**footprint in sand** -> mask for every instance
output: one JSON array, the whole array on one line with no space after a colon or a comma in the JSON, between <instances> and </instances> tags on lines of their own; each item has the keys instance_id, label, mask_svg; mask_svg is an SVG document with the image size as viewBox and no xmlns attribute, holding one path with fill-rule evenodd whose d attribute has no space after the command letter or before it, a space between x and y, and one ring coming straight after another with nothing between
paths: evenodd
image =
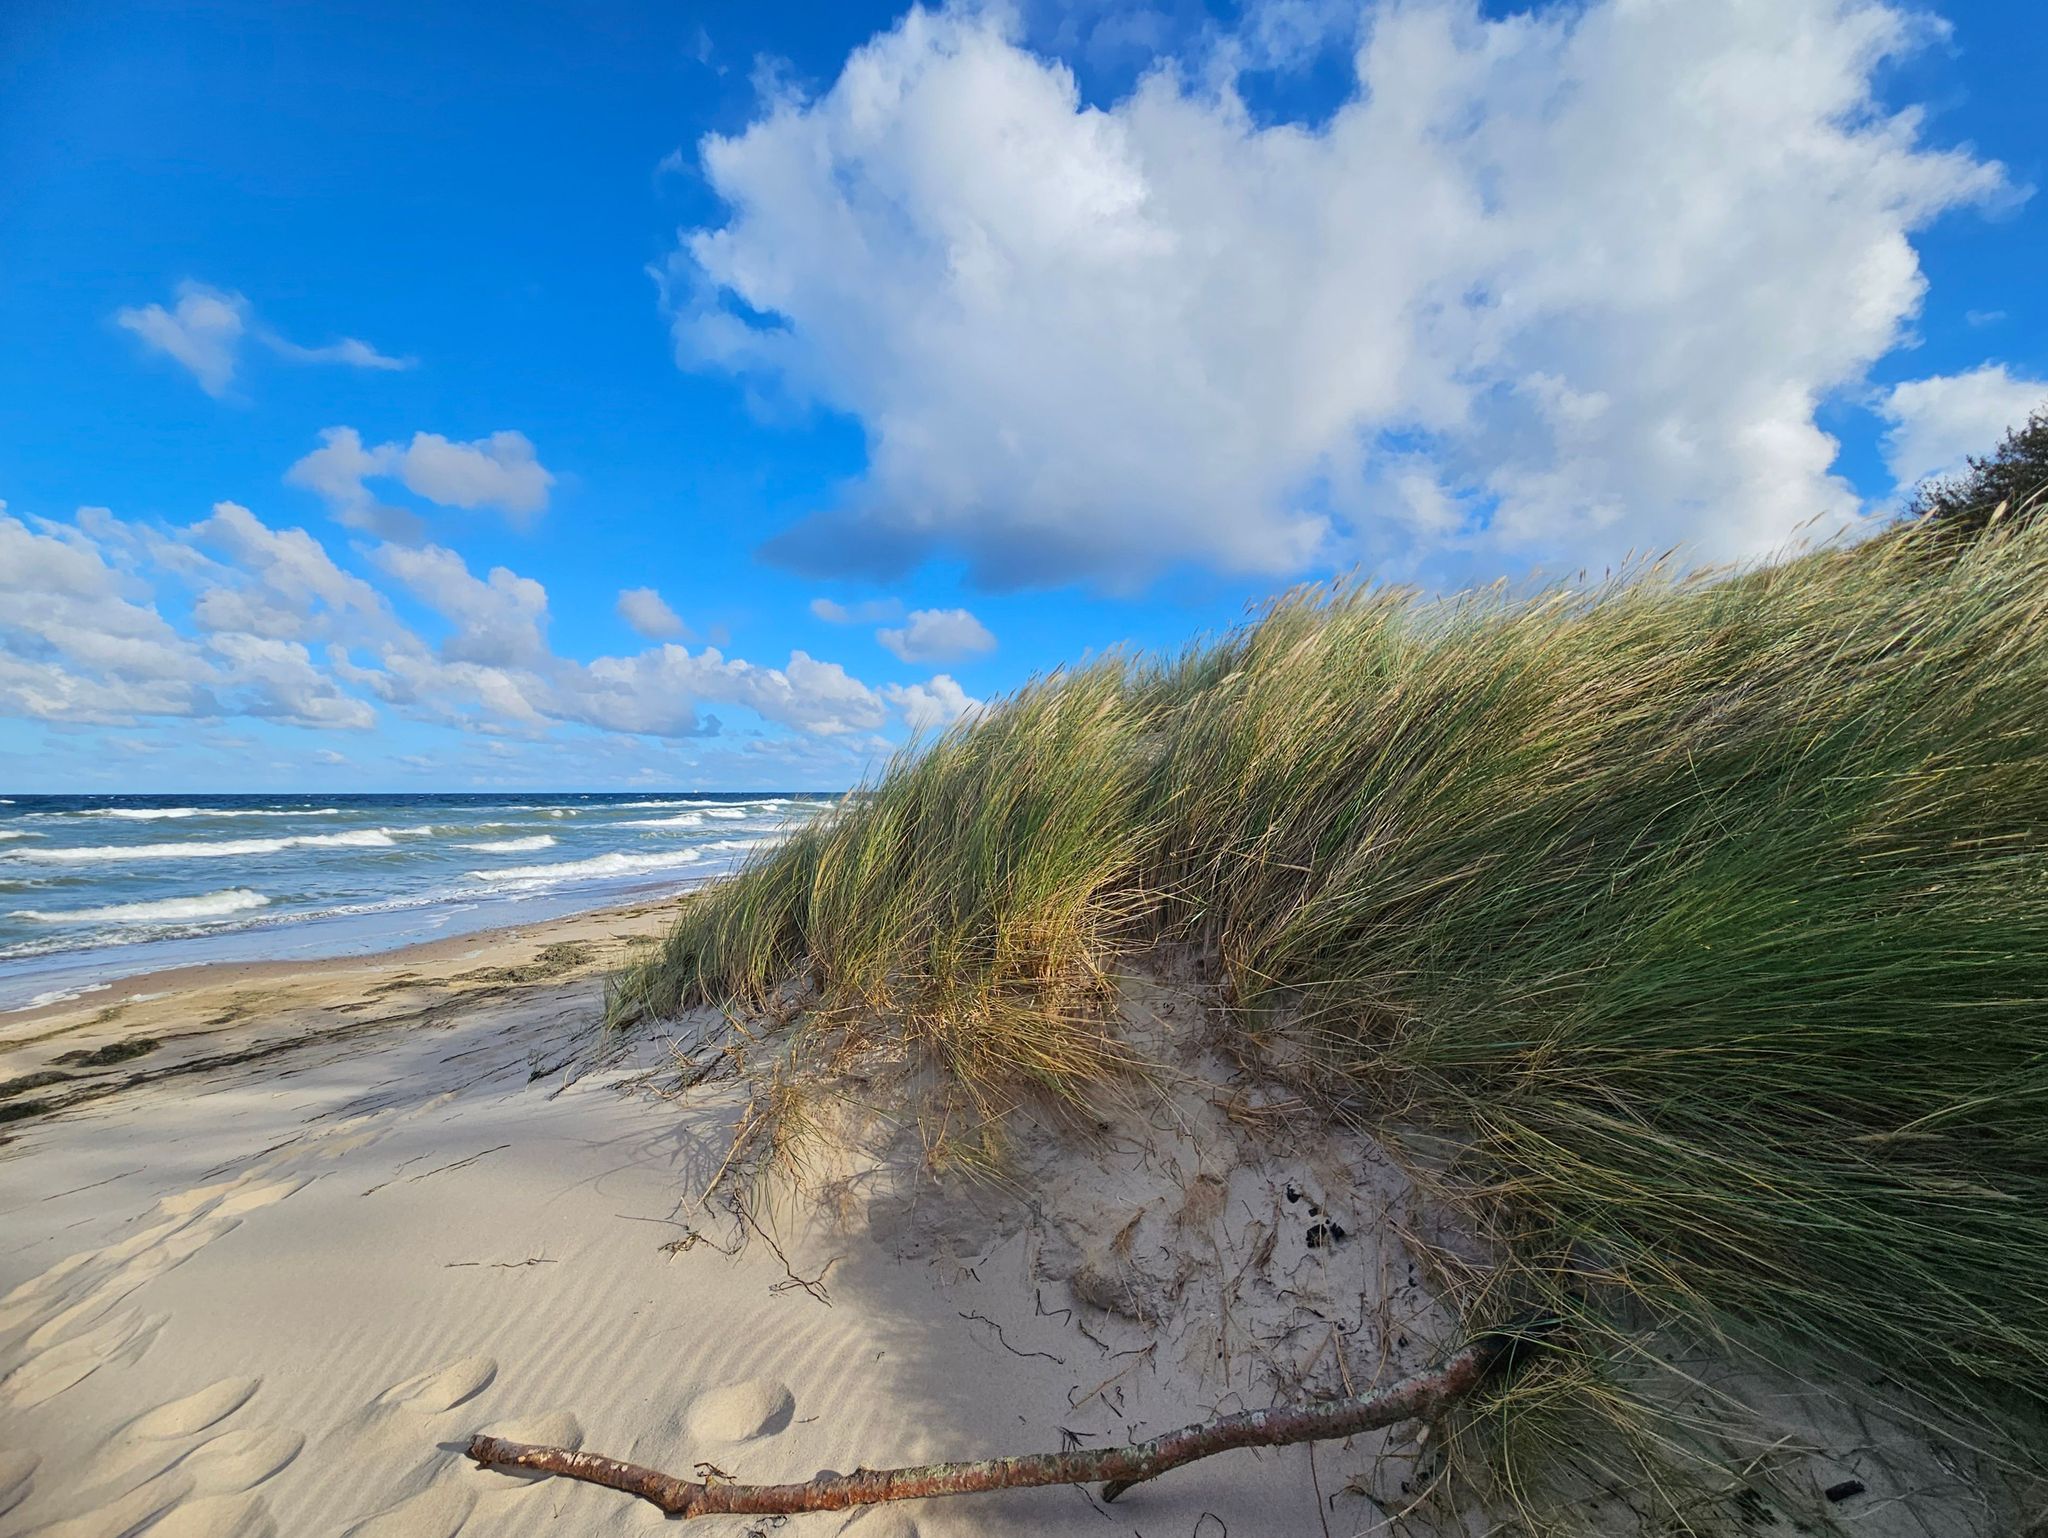
<instances>
[{"instance_id":1,"label":"footprint in sand","mask_svg":"<svg viewBox=\"0 0 2048 1538\"><path fill-rule=\"evenodd\" d=\"M237 1410L253 1396L262 1383L259 1377L224 1379L183 1398L170 1402L140 1417L127 1428L131 1436L156 1439L188 1436L212 1426Z\"/></svg>"},{"instance_id":2,"label":"footprint in sand","mask_svg":"<svg viewBox=\"0 0 2048 1538\"><path fill-rule=\"evenodd\" d=\"M191 1479L181 1473L173 1473L146 1483L111 1502L75 1516L34 1530L34 1538L124 1538L143 1529L154 1519L175 1507L191 1491ZM161 1533L161 1527L149 1529Z\"/></svg>"},{"instance_id":3,"label":"footprint in sand","mask_svg":"<svg viewBox=\"0 0 2048 1538\"><path fill-rule=\"evenodd\" d=\"M39 1455L24 1451L0 1451L0 1516L22 1502L33 1488L33 1476L41 1461Z\"/></svg>"},{"instance_id":4,"label":"footprint in sand","mask_svg":"<svg viewBox=\"0 0 2048 1538\"><path fill-rule=\"evenodd\" d=\"M275 1538L277 1527L261 1497L253 1494L231 1494L189 1501L179 1506L146 1530L155 1538Z\"/></svg>"},{"instance_id":5,"label":"footprint in sand","mask_svg":"<svg viewBox=\"0 0 2048 1538\"><path fill-rule=\"evenodd\" d=\"M403 1502L346 1529L341 1538L451 1538L462 1529L475 1502L474 1492L461 1486L443 1485L429 1488Z\"/></svg>"},{"instance_id":6,"label":"footprint in sand","mask_svg":"<svg viewBox=\"0 0 2048 1538\"><path fill-rule=\"evenodd\" d=\"M237 1495L254 1488L287 1466L303 1447L304 1436L285 1430L256 1428L226 1432L183 1449L172 1439L129 1443L122 1455L94 1459L83 1472L97 1478L94 1486L73 1491L77 1504L97 1505L157 1480L175 1479L183 1492L202 1497Z\"/></svg>"},{"instance_id":7,"label":"footprint in sand","mask_svg":"<svg viewBox=\"0 0 2048 1538\"><path fill-rule=\"evenodd\" d=\"M486 1355L473 1355L406 1380L385 1391L375 1402L380 1405L404 1405L423 1414L436 1414L457 1406L478 1394L494 1380L497 1370L496 1360Z\"/></svg>"},{"instance_id":8,"label":"footprint in sand","mask_svg":"<svg viewBox=\"0 0 2048 1538\"><path fill-rule=\"evenodd\" d=\"M181 1465L193 1475L198 1490L209 1495L233 1495L252 1489L290 1464L304 1446L304 1435L287 1430L254 1428L227 1432L195 1449Z\"/></svg>"},{"instance_id":9,"label":"footprint in sand","mask_svg":"<svg viewBox=\"0 0 2048 1538\"><path fill-rule=\"evenodd\" d=\"M34 1408L81 1382L117 1356L126 1353L129 1360L147 1348L166 1316L145 1316L134 1310L122 1310L85 1332L30 1358L0 1382L0 1399L18 1409Z\"/></svg>"},{"instance_id":10,"label":"footprint in sand","mask_svg":"<svg viewBox=\"0 0 2048 1538\"><path fill-rule=\"evenodd\" d=\"M709 1441L736 1442L777 1434L790 1424L796 1403L789 1387L776 1379L762 1378L731 1385L705 1393L691 1405L688 1415L688 1428L692 1438Z\"/></svg>"}]
</instances>

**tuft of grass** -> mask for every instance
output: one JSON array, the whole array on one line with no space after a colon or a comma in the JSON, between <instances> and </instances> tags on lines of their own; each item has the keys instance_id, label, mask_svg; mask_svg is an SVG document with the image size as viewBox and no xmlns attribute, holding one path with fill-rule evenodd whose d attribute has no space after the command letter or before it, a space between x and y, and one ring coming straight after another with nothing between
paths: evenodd
<instances>
[{"instance_id":1,"label":"tuft of grass","mask_svg":"<svg viewBox=\"0 0 2048 1538\"><path fill-rule=\"evenodd\" d=\"M825 1012L859 1012L949 1073L992 1115L1026 1088L1058 1094L1117 1069L1107 978L1136 951L1166 942L1192 948L1226 981L1247 1026L1277 1018L1308 1034L1351 1103L1416 1127L1446 1185L1484 1214L1511 1254L1513 1289L1605 1320L1687 1321L1774 1353L1851 1353L1945 1402L2031 1416L2048 1402L2048 519L1958 546L1913 534L1739 575L1676 580L1652 569L1592 590L1478 591L1448 600L1342 585L1290 593L1240 630L1172 659L1114 658L1045 679L897 762L839 811L688 904L659 953L618 981L615 1015L751 1000L804 973Z\"/></svg>"}]
</instances>

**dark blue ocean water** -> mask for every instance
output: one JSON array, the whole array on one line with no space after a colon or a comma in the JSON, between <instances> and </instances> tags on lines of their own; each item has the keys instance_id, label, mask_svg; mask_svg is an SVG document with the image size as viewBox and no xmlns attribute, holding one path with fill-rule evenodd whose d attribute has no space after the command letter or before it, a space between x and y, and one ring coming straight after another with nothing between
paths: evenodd
<instances>
[{"instance_id":1,"label":"dark blue ocean water","mask_svg":"<svg viewBox=\"0 0 2048 1538\"><path fill-rule=\"evenodd\" d=\"M724 873L833 804L831 798L762 792L754 794L486 794L307 796L17 796L0 799L0 1009L15 1008L159 967L200 962L350 954L600 906L648 892L683 889Z\"/></svg>"}]
</instances>

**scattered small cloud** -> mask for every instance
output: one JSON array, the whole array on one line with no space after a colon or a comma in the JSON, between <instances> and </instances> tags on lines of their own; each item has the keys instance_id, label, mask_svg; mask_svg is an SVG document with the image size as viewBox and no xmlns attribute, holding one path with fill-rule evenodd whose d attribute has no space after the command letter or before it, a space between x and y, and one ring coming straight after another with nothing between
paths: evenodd
<instances>
[{"instance_id":1,"label":"scattered small cloud","mask_svg":"<svg viewBox=\"0 0 2048 1538\"><path fill-rule=\"evenodd\" d=\"M336 364L382 371L404 371L417 366L417 358L386 356L369 344L353 337L345 337L334 343L318 347L307 347L296 344L274 333L265 332L262 339L278 355L291 361L308 364Z\"/></svg>"},{"instance_id":2,"label":"scattered small cloud","mask_svg":"<svg viewBox=\"0 0 2048 1538\"><path fill-rule=\"evenodd\" d=\"M340 522L393 540L416 541L424 530L417 515L381 502L365 483L374 479L396 479L415 494L438 505L471 509L488 506L503 512L516 527L527 527L547 506L556 477L538 459L534 445L521 432L506 430L469 442L457 442L437 433L418 432L407 446L394 442L366 448L356 428L341 426L320 431L321 446L292 464L284 480L320 494Z\"/></svg>"},{"instance_id":3,"label":"scattered small cloud","mask_svg":"<svg viewBox=\"0 0 2048 1538\"><path fill-rule=\"evenodd\" d=\"M2007 312L2001 309L1985 310L1972 309L1965 312L1965 322L1974 329L1997 324L2007 319Z\"/></svg>"},{"instance_id":4,"label":"scattered small cloud","mask_svg":"<svg viewBox=\"0 0 2048 1538\"><path fill-rule=\"evenodd\" d=\"M892 597L848 605L823 596L810 600L809 609L814 617L836 625L871 624L898 617L904 612L901 601Z\"/></svg>"},{"instance_id":5,"label":"scattered small cloud","mask_svg":"<svg viewBox=\"0 0 2048 1538\"><path fill-rule=\"evenodd\" d=\"M622 590L617 598L616 611L636 633L649 640L685 640L690 638L690 631L680 617L653 587L643 587Z\"/></svg>"},{"instance_id":6,"label":"scattered small cloud","mask_svg":"<svg viewBox=\"0 0 2048 1538\"><path fill-rule=\"evenodd\" d=\"M993 650L997 644L994 636L969 610L957 609L912 611L904 627L878 629L875 639L902 661L916 663L952 660Z\"/></svg>"},{"instance_id":7,"label":"scattered small cloud","mask_svg":"<svg viewBox=\"0 0 2048 1538\"><path fill-rule=\"evenodd\" d=\"M464 508L495 507L521 522L545 510L556 477L538 462L534 446L521 432L507 430L463 444L434 433L417 433L399 461L398 472L409 489L437 504Z\"/></svg>"},{"instance_id":8,"label":"scattered small cloud","mask_svg":"<svg viewBox=\"0 0 2048 1538\"><path fill-rule=\"evenodd\" d=\"M227 393L234 380L241 340L247 328L248 305L243 296L189 281L177 285L175 305L169 310L157 303L116 311L115 322L137 336L149 348L167 355L185 367L208 395L220 397Z\"/></svg>"},{"instance_id":9,"label":"scattered small cloud","mask_svg":"<svg viewBox=\"0 0 2048 1538\"><path fill-rule=\"evenodd\" d=\"M84 509L70 523L22 521L0 509L0 713L65 730L173 719L213 723L238 716L327 731L369 729L385 710L412 720L531 746L567 728L641 739L708 738L727 730L706 704L742 707L772 731L836 746L812 764L821 780L858 773L856 758L895 712L945 713L960 702L939 683L929 698L882 694L834 662L794 649L779 667L666 641L635 653L578 659L558 653L549 638L550 598L543 584L502 565L476 572L451 548L382 542L368 547L369 576L345 571L305 529L270 528L238 504L222 503L205 519L182 528L125 522L104 509ZM434 617L420 629L399 615L391 594L400 591Z\"/></svg>"},{"instance_id":10,"label":"scattered small cloud","mask_svg":"<svg viewBox=\"0 0 2048 1538\"><path fill-rule=\"evenodd\" d=\"M912 732L922 732L945 727L982 709L984 702L969 695L950 675L938 674L924 684L900 685L884 685L881 693Z\"/></svg>"},{"instance_id":11,"label":"scattered small cloud","mask_svg":"<svg viewBox=\"0 0 2048 1538\"><path fill-rule=\"evenodd\" d=\"M117 310L114 320L149 347L184 365L205 392L217 398L227 395L236 379L244 340L252 335L280 357L301 364L328 364L385 371L405 370L415 366L417 359L388 356L359 338L347 337L321 347L302 346L257 323L245 295L189 280L178 284L171 309L156 303Z\"/></svg>"}]
</instances>

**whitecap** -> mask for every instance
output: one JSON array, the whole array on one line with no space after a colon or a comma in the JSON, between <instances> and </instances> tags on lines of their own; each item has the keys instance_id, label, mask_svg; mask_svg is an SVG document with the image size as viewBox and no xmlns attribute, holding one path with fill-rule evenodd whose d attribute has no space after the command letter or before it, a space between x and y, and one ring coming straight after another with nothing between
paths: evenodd
<instances>
[{"instance_id":1,"label":"whitecap","mask_svg":"<svg viewBox=\"0 0 2048 1538\"><path fill-rule=\"evenodd\" d=\"M700 827L703 823L702 815L694 813L683 813L672 817L651 819L627 820L615 825L619 827L661 829L674 829Z\"/></svg>"},{"instance_id":2,"label":"whitecap","mask_svg":"<svg viewBox=\"0 0 2048 1538\"><path fill-rule=\"evenodd\" d=\"M654 854L610 853L580 860L503 868L491 871L470 871L470 879L491 883L554 884L559 882L647 873L693 863L702 858L695 849L687 849Z\"/></svg>"},{"instance_id":3,"label":"whitecap","mask_svg":"<svg viewBox=\"0 0 2048 1538\"><path fill-rule=\"evenodd\" d=\"M455 847L471 851L497 853L514 853L535 851L554 846L557 841L553 836L542 834L537 836L459 844Z\"/></svg>"},{"instance_id":4,"label":"whitecap","mask_svg":"<svg viewBox=\"0 0 2048 1538\"><path fill-rule=\"evenodd\" d=\"M10 857L45 863L83 863L143 860L170 860L262 855L297 848L390 848L394 842L389 829L369 829L330 834L296 835L259 839L196 840L183 842L23 850Z\"/></svg>"},{"instance_id":5,"label":"whitecap","mask_svg":"<svg viewBox=\"0 0 2048 1538\"><path fill-rule=\"evenodd\" d=\"M195 896L68 910L14 910L9 917L59 924L106 923L152 923L186 921L226 916L268 906L270 898L249 888L236 888Z\"/></svg>"}]
</instances>

